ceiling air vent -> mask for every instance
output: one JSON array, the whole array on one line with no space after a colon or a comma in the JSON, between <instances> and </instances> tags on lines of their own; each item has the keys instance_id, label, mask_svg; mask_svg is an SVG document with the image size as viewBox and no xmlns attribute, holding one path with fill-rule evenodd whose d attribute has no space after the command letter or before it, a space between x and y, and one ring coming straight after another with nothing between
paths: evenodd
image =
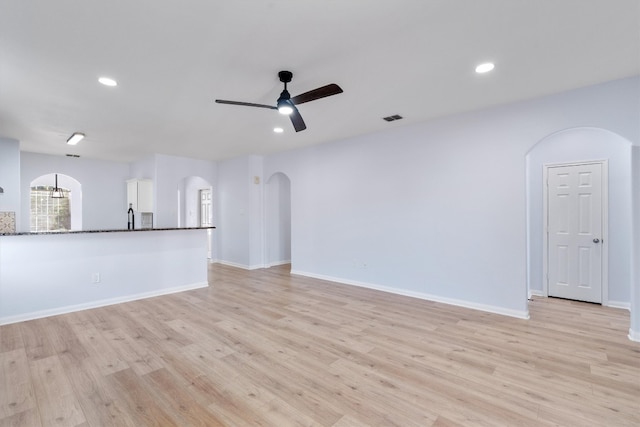
<instances>
[{"instance_id":1,"label":"ceiling air vent","mask_svg":"<svg viewBox=\"0 0 640 427\"><path fill-rule=\"evenodd\" d=\"M383 120L389 122L402 119L403 117L399 115L391 115L393 116L383 117Z\"/></svg>"}]
</instances>

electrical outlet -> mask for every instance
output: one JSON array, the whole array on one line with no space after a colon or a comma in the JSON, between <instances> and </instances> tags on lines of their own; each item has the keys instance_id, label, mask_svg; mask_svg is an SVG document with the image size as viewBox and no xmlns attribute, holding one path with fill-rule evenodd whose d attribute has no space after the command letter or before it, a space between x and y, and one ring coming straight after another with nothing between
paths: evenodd
<instances>
[{"instance_id":1,"label":"electrical outlet","mask_svg":"<svg viewBox=\"0 0 640 427\"><path fill-rule=\"evenodd\" d=\"M353 268L359 269L363 269L367 268L367 262L355 259L351 262L350 266Z\"/></svg>"},{"instance_id":2,"label":"electrical outlet","mask_svg":"<svg viewBox=\"0 0 640 427\"><path fill-rule=\"evenodd\" d=\"M92 283L100 283L101 280L100 273L93 273L92 276Z\"/></svg>"}]
</instances>

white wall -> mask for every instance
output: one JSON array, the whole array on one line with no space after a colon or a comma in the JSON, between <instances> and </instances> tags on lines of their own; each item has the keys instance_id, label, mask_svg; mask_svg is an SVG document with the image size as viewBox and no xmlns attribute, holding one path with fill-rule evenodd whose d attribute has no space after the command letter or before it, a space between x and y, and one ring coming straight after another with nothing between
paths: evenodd
<instances>
[{"instance_id":1,"label":"white wall","mask_svg":"<svg viewBox=\"0 0 640 427\"><path fill-rule=\"evenodd\" d=\"M264 202L263 157L253 155L219 162L218 179L218 217L220 226L218 232L218 246L219 262L243 268L252 269L265 267L267 263L265 256L264 243Z\"/></svg>"},{"instance_id":2,"label":"white wall","mask_svg":"<svg viewBox=\"0 0 640 427\"><path fill-rule=\"evenodd\" d=\"M527 316L526 168L525 155L538 141L560 130L586 126L606 129L636 144L640 142L639 78L630 78L528 101L455 116L313 147L265 156L264 176L281 171L291 177L292 217L292 269L299 273L381 288L519 316Z\"/></svg>"},{"instance_id":3,"label":"white wall","mask_svg":"<svg viewBox=\"0 0 640 427\"><path fill-rule=\"evenodd\" d=\"M545 138L536 145L527 156L528 168L529 203L528 212L530 223L530 232L529 249L530 253L529 284L531 291L542 293L543 283L543 165L553 163L565 163L592 160L608 160L609 225L607 242L609 250L609 284L608 301L614 305L628 305L630 296L631 272L631 202L631 161L630 157L631 145L629 141L609 131L593 128L579 128L560 131Z\"/></svg>"},{"instance_id":4,"label":"white wall","mask_svg":"<svg viewBox=\"0 0 640 427\"><path fill-rule=\"evenodd\" d=\"M250 224L251 206L250 187L252 180L249 158L244 157L221 161L218 165L218 222L219 227L217 231L218 239L218 259L222 262L247 268L251 265L250 254ZM258 213L253 213L253 217L258 217Z\"/></svg>"},{"instance_id":5,"label":"white wall","mask_svg":"<svg viewBox=\"0 0 640 427\"><path fill-rule=\"evenodd\" d=\"M248 216L249 220L249 249L250 253L249 268L261 268L265 266L264 237L264 196L263 191L264 187L263 178L263 156L249 156L249 178L248 182L249 198L249 210L252 214Z\"/></svg>"},{"instance_id":6,"label":"white wall","mask_svg":"<svg viewBox=\"0 0 640 427\"><path fill-rule=\"evenodd\" d=\"M16 212L16 224L18 230L22 221L19 219L21 190L20 183L20 160L19 141L5 138L0 138L0 186L4 191L0 196L0 211L5 211Z\"/></svg>"},{"instance_id":7,"label":"white wall","mask_svg":"<svg viewBox=\"0 0 640 427\"><path fill-rule=\"evenodd\" d=\"M132 179L153 179L156 175L156 155L154 154L135 161L130 163L129 168L130 175L129 178Z\"/></svg>"},{"instance_id":8,"label":"white wall","mask_svg":"<svg viewBox=\"0 0 640 427\"><path fill-rule=\"evenodd\" d=\"M20 215L21 221L19 231L29 231L30 197L30 183L39 176L54 173L67 175L78 181L82 186L82 207L83 229L87 230L106 229L126 229L127 219L126 192L126 181L129 177L129 164L118 162L81 158L74 158L26 152L22 152L20 158L20 178L21 198Z\"/></svg>"},{"instance_id":9,"label":"white wall","mask_svg":"<svg viewBox=\"0 0 640 427\"><path fill-rule=\"evenodd\" d=\"M296 160L285 165L269 165L268 172L282 171L292 178L292 269L298 273L385 288L428 298L445 298L453 302L471 302L491 310L526 317L525 261L524 242L514 230L524 230L524 177L514 162L501 163L498 153L507 156L517 150L497 138L477 139L482 123L470 117L466 124L468 134L446 123L405 127L396 130L304 150Z\"/></svg>"}]
</instances>

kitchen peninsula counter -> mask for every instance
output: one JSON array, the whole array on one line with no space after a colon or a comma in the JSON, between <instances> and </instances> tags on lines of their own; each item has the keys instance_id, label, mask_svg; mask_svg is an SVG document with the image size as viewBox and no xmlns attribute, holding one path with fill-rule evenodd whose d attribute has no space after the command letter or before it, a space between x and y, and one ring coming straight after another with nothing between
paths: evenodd
<instances>
[{"instance_id":1,"label":"kitchen peninsula counter","mask_svg":"<svg viewBox=\"0 0 640 427\"><path fill-rule=\"evenodd\" d=\"M86 230L56 231L32 232L18 232L0 233L0 236L12 236L35 235L51 235L74 234L110 233L127 232L137 232L160 231L192 230L198 230L215 229L216 227L211 226L209 227L197 227L165 228L146 228L129 230L131 229L108 229Z\"/></svg>"},{"instance_id":2,"label":"kitchen peninsula counter","mask_svg":"<svg viewBox=\"0 0 640 427\"><path fill-rule=\"evenodd\" d=\"M124 302L208 286L207 277L208 233L213 227L194 227L190 228L169 228L98 230L34 233L28 232L0 233L0 324L6 324Z\"/></svg>"}]
</instances>

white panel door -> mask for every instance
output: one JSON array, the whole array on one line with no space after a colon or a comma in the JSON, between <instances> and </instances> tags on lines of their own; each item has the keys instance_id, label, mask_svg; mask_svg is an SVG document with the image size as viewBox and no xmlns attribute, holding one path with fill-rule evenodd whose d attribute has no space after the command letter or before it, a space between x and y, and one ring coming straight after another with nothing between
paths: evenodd
<instances>
[{"instance_id":1,"label":"white panel door","mask_svg":"<svg viewBox=\"0 0 640 427\"><path fill-rule=\"evenodd\" d=\"M203 189L199 191L200 195L200 227L207 227L212 226L212 193L211 189ZM207 258L210 259L212 258L212 238L211 230L208 230L207 239L208 245L208 254Z\"/></svg>"},{"instance_id":2,"label":"white panel door","mask_svg":"<svg viewBox=\"0 0 640 427\"><path fill-rule=\"evenodd\" d=\"M210 189L201 189L200 192L200 226L203 227L212 226L212 217L211 213L212 205L212 195Z\"/></svg>"},{"instance_id":3,"label":"white panel door","mask_svg":"<svg viewBox=\"0 0 640 427\"><path fill-rule=\"evenodd\" d=\"M548 295L552 296L589 302L602 303L602 235L603 228L602 183L602 163L548 167L548 220Z\"/></svg>"}]
</instances>

